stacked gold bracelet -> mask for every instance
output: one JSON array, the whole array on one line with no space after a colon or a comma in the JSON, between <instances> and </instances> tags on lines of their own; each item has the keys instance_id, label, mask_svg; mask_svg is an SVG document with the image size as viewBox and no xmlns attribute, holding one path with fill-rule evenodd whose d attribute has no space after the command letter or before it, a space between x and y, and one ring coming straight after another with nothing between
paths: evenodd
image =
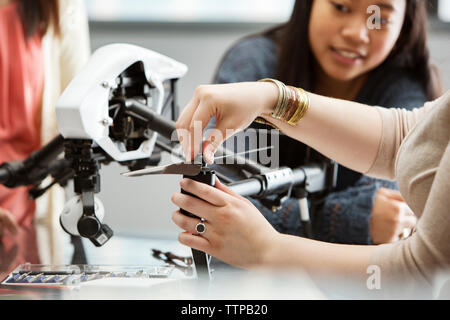
<instances>
[{"instance_id":1,"label":"stacked gold bracelet","mask_svg":"<svg viewBox=\"0 0 450 320\"><path fill-rule=\"evenodd\" d=\"M302 119L308 110L310 104L309 95L303 89L290 86L287 86L278 80L266 78L258 81L265 82L272 82L277 86L279 93L277 103L271 115L271 117L287 122L289 125L294 126ZM274 126L272 123L260 117L258 117L255 121L260 123L267 124Z\"/></svg>"}]
</instances>

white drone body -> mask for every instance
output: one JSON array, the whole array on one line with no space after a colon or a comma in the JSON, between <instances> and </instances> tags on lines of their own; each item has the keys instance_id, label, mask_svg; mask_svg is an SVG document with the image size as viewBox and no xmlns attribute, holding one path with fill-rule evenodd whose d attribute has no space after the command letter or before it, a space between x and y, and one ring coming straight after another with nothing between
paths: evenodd
<instances>
[{"instance_id":1,"label":"white drone body","mask_svg":"<svg viewBox=\"0 0 450 320\"><path fill-rule=\"evenodd\" d=\"M144 140L136 150L127 151L119 142L112 140L109 136L109 127L114 123L109 114L109 102L111 91L117 87L116 78L128 68L137 62L141 62L144 70L146 80L152 88L151 99L148 103L148 107L159 115L162 111L165 93L163 85L163 81L182 78L187 73L187 66L163 55L147 49L128 44L111 44L96 50L85 67L69 84L59 99L56 106L56 112L58 128L64 139L92 140L100 147L113 159L118 162L143 159L150 157L153 151L157 136L157 132L151 132L146 140ZM83 207L81 201L81 195L77 195L67 202L60 217L61 226L71 235L80 235L76 225L83 213ZM95 209L97 218L101 221L104 215L104 207L100 200L95 196ZM105 240L97 239L101 242Z\"/></svg>"},{"instance_id":2,"label":"white drone body","mask_svg":"<svg viewBox=\"0 0 450 320\"><path fill-rule=\"evenodd\" d=\"M164 91L163 84L164 80L181 78L187 71L187 66L156 52L136 46L127 44L111 44L98 49L94 53L86 66L69 84L57 102L56 109L57 120L59 131L65 139L89 139L94 141L109 155L118 162L140 159L148 157L152 154L157 136L157 132L152 132L149 138L141 144L137 150L129 151L124 151L118 143L111 140L108 134L112 121L108 113L108 102L111 89L117 85L115 82L117 77L130 66L137 62L143 63L146 78L155 91L152 95L151 109L160 114L163 105Z\"/></svg>"}]
</instances>

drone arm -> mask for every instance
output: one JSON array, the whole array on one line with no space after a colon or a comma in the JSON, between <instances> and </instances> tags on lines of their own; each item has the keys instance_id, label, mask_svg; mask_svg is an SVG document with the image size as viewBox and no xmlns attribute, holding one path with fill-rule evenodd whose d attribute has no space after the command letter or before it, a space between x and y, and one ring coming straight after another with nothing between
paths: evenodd
<instances>
[{"instance_id":1,"label":"drone arm","mask_svg":"<svg viewBox=\"0 0 450 320\"><path fill-rule=\"evenodd\" d=\"M40 183L53 169L48 165L51 163L62 153L64 145L64 138L60 135L52 140L45 146L41 149L32 153L29 157L21 161L17 161L7 162L0 165L0 184L3 184L8 187L11 188L27 185L35 185Z\"/></svg>"}]
</instances>

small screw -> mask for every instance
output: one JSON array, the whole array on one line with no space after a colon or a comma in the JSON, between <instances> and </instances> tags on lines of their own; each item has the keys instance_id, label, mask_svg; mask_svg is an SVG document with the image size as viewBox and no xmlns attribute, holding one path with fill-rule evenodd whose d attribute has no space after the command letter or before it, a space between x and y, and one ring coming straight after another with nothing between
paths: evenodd
<instances>
[{"instance_id":1,"label":"small screw","mask_svg":"<svg viewBox=\"0 0 450 320\"><path fill-rule=\"evenodd\" d=\"M105 118L101 120L101 124L104 126L108 126L112 124L112 122L110 118Z\"/></svg>"},{"instance_id":2,"label":"small screw","mask_svg":"<svg viewBox=\"0 0 450 320\"><path fill-rule=\"evenodd\" d=\"M107 88L109 88L109 85L107 81L103 81L101 84L102 87L106 89Z\"/></svg>"}]
</instances>

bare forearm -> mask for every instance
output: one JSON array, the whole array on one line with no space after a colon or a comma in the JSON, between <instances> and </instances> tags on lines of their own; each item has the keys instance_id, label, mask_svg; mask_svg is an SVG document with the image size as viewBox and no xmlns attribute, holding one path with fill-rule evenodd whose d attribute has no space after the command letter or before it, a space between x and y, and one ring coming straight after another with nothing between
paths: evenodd
<instances>
[{"instance_id":1,"label":"bare forearm","mask_svg":"<svg viewBox=\"0 0 450 320\"><path fill-rule=\"evenodd\" d=\"M332 159L347 167L360 172L367 172L373 163L378 151L382 130L382 122L377 110L375 108L353 102L325 97L309 93L311 104L309 109L304 118L295 126L291 126L281 121L274 119L267 115L263 116L269 121L273 123L277 126L286 134L312 147Z\"/></svg>"}]
</instances>

